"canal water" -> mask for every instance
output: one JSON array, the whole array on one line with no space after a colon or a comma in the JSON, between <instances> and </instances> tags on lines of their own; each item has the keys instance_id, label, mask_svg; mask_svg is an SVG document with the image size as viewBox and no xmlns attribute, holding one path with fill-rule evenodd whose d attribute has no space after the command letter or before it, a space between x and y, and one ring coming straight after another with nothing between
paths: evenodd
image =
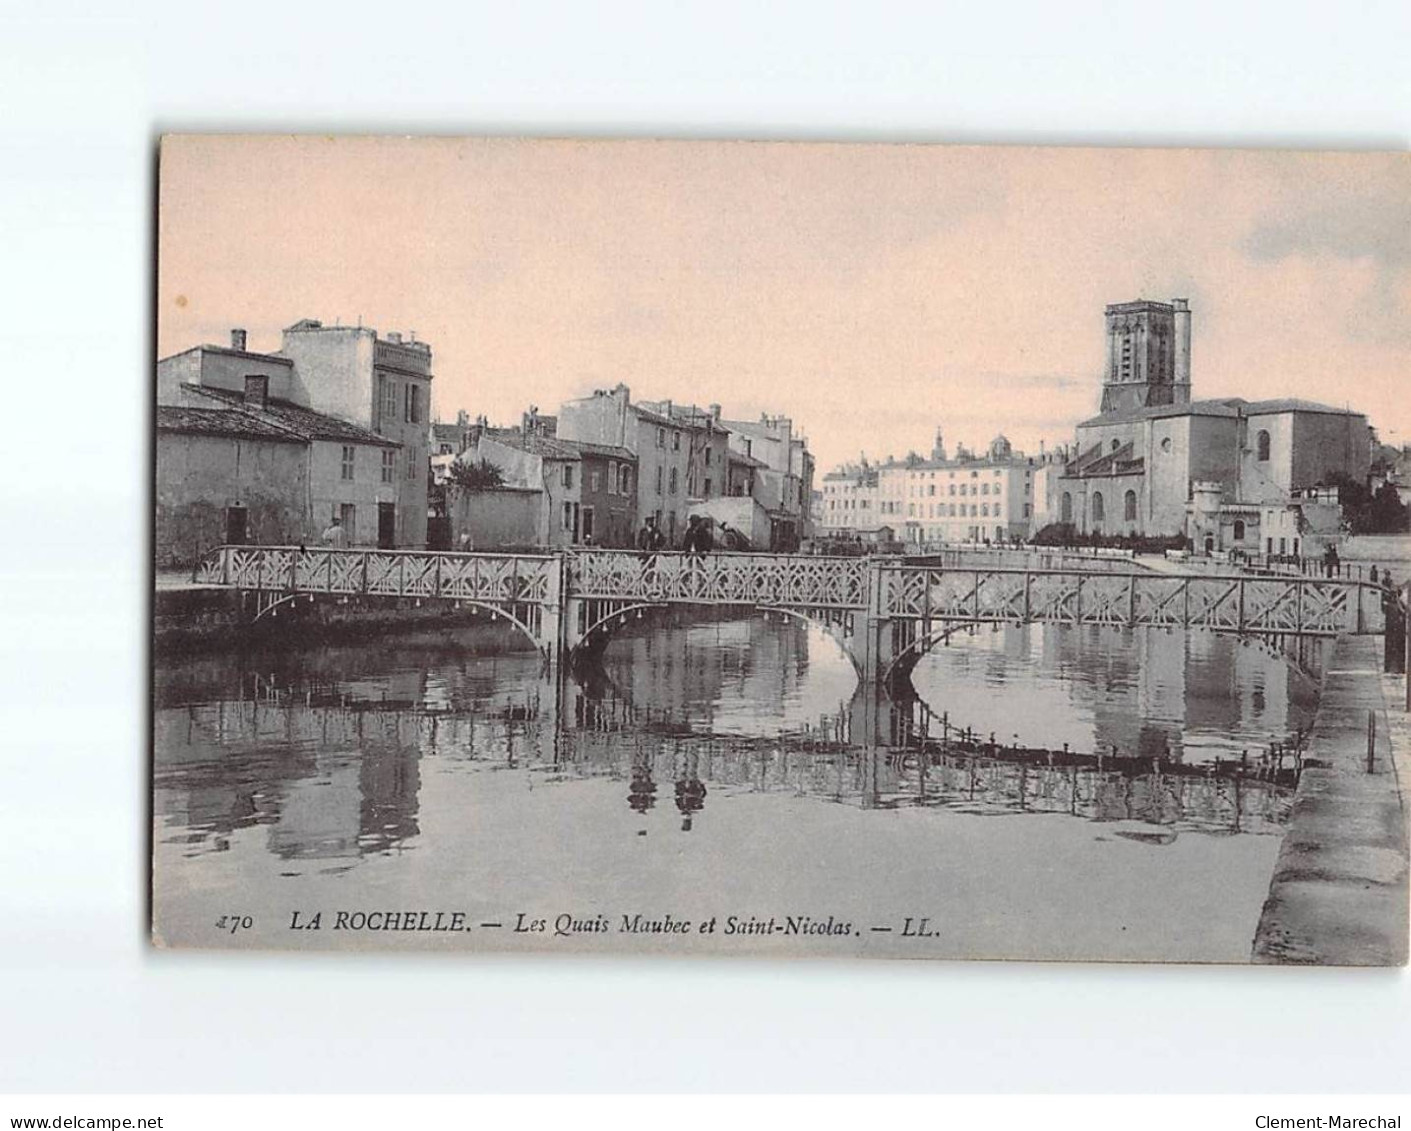
<instances>
[{"instance_id":1,"label":"canal water","mask_svg":"<svg viewBox=\"0 0 1411 1131\"><path fill-rule=\"evenodd\" d=\"M858 692L852 666L832 639L795 621L759 617L634 622L609 644L600 664L556 689L512 637L488 625L402 634L367 643L247 649L189 659L159 659L155 675L154 907L158 939L177 946L410 947L1057 959L1245 961L1272 870L1290 792L1270 785L1186 772L1288 739L1309 724L1317 701L1313 681L1275 652L1210 635L1036 626L959 635L917 665L914 701L896 703ZM899 749L899 735L937 734L941 719L1000 742L1149 758L1151 771L1101 774ZM460 932L367 929L369 912L462 914ZM658 928L690 922L689 934L621 930L635 915Z\"/></svg>"}]
</instances>

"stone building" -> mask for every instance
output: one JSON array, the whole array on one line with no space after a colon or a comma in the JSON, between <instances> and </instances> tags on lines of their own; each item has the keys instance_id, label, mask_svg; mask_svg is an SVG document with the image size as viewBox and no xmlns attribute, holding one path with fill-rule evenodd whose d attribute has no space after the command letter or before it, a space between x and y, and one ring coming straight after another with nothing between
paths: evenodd
<instances>
[{"instance_id":1,"label":"stone building","mask_svg":"<svg viewBox=\"0 0 1411 1131\"><path fill-rule=\"evenodd\" d=\"M623 447L557 439L556 443L564 445L578 453L581 471L580 495L581 501L580 533L583 543L610 548L627 548L635 545L637 520L638 492L637 462L635 456Z\"/></svg>"},{"instance_id":2,"label":"stone building","mask_svg":"<svg viewBox=\"0 0 1411 1131\"><path fill-rule=\"evenodd\" d=\"M281 349L273 354L249 351L245 330L232 330L230 346L200 345L160 360L157 367L157 403L180 405L193 387L244 396L251 378L264 381L264 395L274 405L307 410L380 438L384 447L394 448L395 480L382 479L387 470L380 462L376 470L379 486L394 486L390 499L380 499L377 524L359 515L362 531L379 530L378 540L397 546L423 547L426 542L428 442L431 349L425 342L405 341L395 332L383 338L372 328L331 326L306 318L283 331Z\"/></svg>"},{"instance_id":3,"label":"stone building","mask_svg":"<svg viewBox=\"0 0 1411 1131\"><path fill-rule=\"evenodd\" d=\"M563 548L579 544L582 540L582 458L576 447L558 440L520 430L495 429L480 436L476 448L466 456L487 461L500 469L507 487L539 491L538 510L532 544L544 548Z\"/></svg>"},{"instance_id":4,"label":"stone building","mask_svg":"<svg viewBox=\"0 0 1411 1131\"><path fill-rule=\"evenodd\" d=\"M1364 416L1351 410L1300 400L1190 399L1190 313L1183 299L1167 304L1142 301L1107 307L1109 359L1101 396L1101 413L1077 425L1074 454L1052 485L1045 520L1073 525L1082 534L1145 536L1188 536L1197 483L1203 485L1199 513L1205 515L1217 488L1220 505L1239 508L1240 540L1215 538L1215 548L1265 552L1269 538L1259 535L1264 512L1247 508L1304 506L1311 490L1342 477L1364 482L1370 466L1371 433ZM1234 509L1228 522L1203 522L1202 530L1237 530Z\"/></svg>"},{"instance_id":5,"label":"stone building","mask_svg":"<svg viewBox=\"0 0 1411 1131\"><path fill-rule=\"evenodd\" d=\"M905 543L915 546L963 542L997 543L1021 540L1030 534L1035 493L1036 462L1015 451L1003 435L995 437L983 457L958 449L955 459L947 459L939 437L929 460L913 454L903 461L890 461L878 468L878 505L882 522L893 527Z\"/></svg>"},{"instance_id":6,"label":"stone building","mask_svg":"<svg viewBox=\"0 0 1411 1131\"><path fill-rule=\"evenodd\" d=\"M654 518L673 546L684 532L692 501L724 494L727 474L726 435L707 411L679 409L670 402L633 403L625 383L611 389L595 391L591 396L563 403L556 418L556 439L625 450L636 460L636 515L634 525L638 530L649 515Z\"/></svg>"},{"instance_id":7,"label":"stone building","mask_svg":"<svg viewBox=\"0 0 1411 1131\"><path fill-rule=\"evenodd\" d=\"M182 385L173 392L180 405L158 405L156 419L156 559L159 567L189 564L215 545L248 543L319 545L322 533L337 516L349 546L392 546L400 448L395 443L347 422L267 394L267 377L251 374L245 393L198 385Z\"/></svg>"},{"instance_id":8,"label":"stone building","mask_svg":"<svg viewBox=\"0 0 1411 1131\"><path fill-rule=\"evenodd\" d=\"M823 475L819 513L816 517L815 529L817 534L826 537L844 538L874 534L883 521L879 493L879 469L869 464L865 457L856 464L847 464Z\"/></svg>"},{"instance_id":9,"label":"stone building","mask_svg":"<svg viewBox=\"0 0 1411 1131\"><path fill-rule=\"evenodd\" d=\"M400 332L380 337L374 328L329 326L307 318L284 330L280 354L293 361L293 400L351 422L398 443L402 450L396 513L397 546L425 547L428 506L428 471L427 428L430 420L431 348L426 342L404 341Z\"/></svg>"},{"instance_id":10,"label":"stone building","mask_svg":"<svg viewBox=\"0 0 1411 1131\"><path fill-rule=\"evenodd\" d=\"M803 437L796 430L792 419L786 416L762 414L758 421L727 420L722 423L728 431L728 441L733 474L741 473L735 460L742 455L760 463L751 476L753 497L763 506L771 521L771 546L783 550L796 549L801 541L813 535L812 499L815 469L814 460Z\"/></svg>"}]
</instances>

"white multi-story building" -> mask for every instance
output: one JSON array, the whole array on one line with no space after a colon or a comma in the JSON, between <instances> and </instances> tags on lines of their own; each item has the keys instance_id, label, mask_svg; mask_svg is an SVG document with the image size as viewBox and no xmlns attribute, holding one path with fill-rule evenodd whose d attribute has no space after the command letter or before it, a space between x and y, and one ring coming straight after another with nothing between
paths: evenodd
<instances>
[{"instance_id":1,"label":"white multi-story building","mask_svg":"<svg viewBox=\"0 0 1411 1131\"><path fill-rule=\"evenodd\" d=\"M864 460L859 464L845 466L823 475L819 512L813 516L815 532L823 537L842 537L875 533L882 522L879 501L879 471Z\"/></svg>"},{"instance_id":2,"label":"white multi-story building","mask_svg":"<svg viewBox=\"0 0 1411 1131\"><path fill-rule=\"evenodd\" d=\"M949 460L938 440L930 459L913 454L904 460L890 460L874 468L864 465L843 468L824 476L820 528L824 533L863 534L888 526L899 540L914 546L961 542L1007 542L1026 538L1032 533L1041 462L1014 452L1004 436L996 437L985 456L973 456L961 449Z\"/></svg>"}]
</instances>

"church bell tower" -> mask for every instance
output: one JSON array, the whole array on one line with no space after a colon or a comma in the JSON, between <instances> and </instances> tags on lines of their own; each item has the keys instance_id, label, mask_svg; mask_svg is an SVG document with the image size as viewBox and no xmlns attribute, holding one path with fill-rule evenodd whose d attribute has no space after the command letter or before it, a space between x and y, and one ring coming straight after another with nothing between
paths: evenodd
<instances>
[{"instance_id":1,"label":"church bell tower","mask_svg":"<svg viewBox=\"0 0 1411 1131\"><path fill-rule=\"evenodd\" d=\"M1190 310L1186 299L1175 299L1168 303L1140 300L1106 306L1107 357L1101 404L1101 413L1117 413L1155 406L1188 404L1190 400Z\"/></svg>"}]
</instances>

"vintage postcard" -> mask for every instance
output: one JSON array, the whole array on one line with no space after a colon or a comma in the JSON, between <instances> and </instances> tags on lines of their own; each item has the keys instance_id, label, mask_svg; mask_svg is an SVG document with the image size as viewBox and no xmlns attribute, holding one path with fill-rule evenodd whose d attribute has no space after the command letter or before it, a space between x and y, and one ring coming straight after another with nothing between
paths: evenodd
<instances>
[{"instance_id":1,"label":"vintage postcard","mask_svg":"<svg viewBox=\"0 0 1411 1131\"><path fill-rule=\"evenodd\" d=\"M153 939L161 947L1391 965L1407 959L1406 777L1411 761L1406 621L1411 567L1411 161L1406 154L301 136L170 136L160 147L154 428Z\"/></svg>"}]
</instances>

